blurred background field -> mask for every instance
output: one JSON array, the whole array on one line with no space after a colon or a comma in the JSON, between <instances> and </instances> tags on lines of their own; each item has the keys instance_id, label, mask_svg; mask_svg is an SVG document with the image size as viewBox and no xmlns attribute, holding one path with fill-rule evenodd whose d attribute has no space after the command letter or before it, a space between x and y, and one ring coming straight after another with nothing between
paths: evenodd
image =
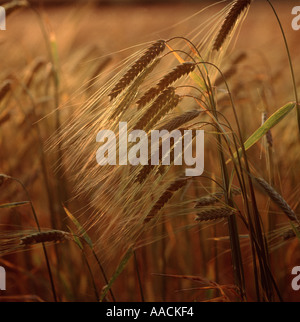
<instances>
[{"instance_id":1,"label":"blurred background field","mask_svg":"<svg viewBox=\"0 0 300 322\"><path fill-rule=\"evenodd\" d=\"M166 1L62 1L28 1L36 9L22 8L7 17L7 31L0 31L0 87L3 91L0 98L0 172L19 179L27 188L43 228L68 229L72 224L61 207L63 203L84 224L87 215L85 208L89 201L88 196L77 198L74 192L74 183L68 173L57 171L58 154L49 149L51 139L57 129L55 114L56 107L60 106L62 123L71 118L72 106L80 106L107 81L106 71L151 41L189 34L200 23L199 19L207 19L225 4L218 4L200 15L192 17L195 13L213 3L208 1L186 1L182 2ZM214 244L210 239L213 235L226 236L226 224L216 227L212 225L175 234L171 224L165 224L163 234L167 233L168 237L138 250L136 254L146 301L181 301L206 300L217 296L217 292L197 290L194 282L161 277L153 274L194 275L226 285L233 283L228 242ZM230 80L230 87L237 89L236 98L245 139L261 124L262 96L270 114L288 102L294 100L289 70L280 30L270 9L264 1L254 1L239 35L224 62L225 69L232 59L241 53L246 53L246 60L238 67L238 71ZM38 248L33 250L0 257L0 265L7 269L7 292L0 291L0 301L51 301L52 297L42 250ZM294 112L274 129L273 134L276 167L275 186L286 198L296 213L300 212L299 199L300 152L297 131L296 118ZM47 247L49 255L59 300L64 301L88 301L95 300L91 279L80 250L71 243ZM299 240L293 239L271 254L271 261L284 301L300 301L300 294L291 289L291 269L300 264ZM286 33L295 68L298 90L300 85L299 43L300 31L296 32L291 27L292 16L291 11L298 1L274 1ZM112 288L117 301L141 301L136 265L132 259ZM0 210L0 239L4 237L4 232L18 227L22 229L35 226L29 205L16 208ZM14 180L0 180L0 204L28 200L24 190ZM250 151L251 161L261 174L268 173L262 153L262 143ZM251 252L246 244L245 249L245 260L246 282L249 289L249 300L255 300L252 271L246 255ZM92 254L87 251L98 290L105 285ZM111 261L103 261L107 276L112 276L120 257L113 255ZM212 154L207 151L207 169L212 171L218 167ZM265 196L258 194L259 204L265 213L271 207ZM274 207L275 227L280 228L286 222ZM57 67L58 83L53 74L53 66Z\"/></svg>"}]
</instances>

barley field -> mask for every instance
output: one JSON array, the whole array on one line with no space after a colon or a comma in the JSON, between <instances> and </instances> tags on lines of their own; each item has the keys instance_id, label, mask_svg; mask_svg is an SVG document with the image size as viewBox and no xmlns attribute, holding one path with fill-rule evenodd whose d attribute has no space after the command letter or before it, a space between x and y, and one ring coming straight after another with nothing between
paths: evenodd
<instances>
[{"instance_id":1,"label":"barley field","mask_svg":"<svg viewBox=\"0 0 300 322\"><path fill-rule=\"evenodd\" d=\"M296 278L293 269L300 266L300 107L298 100L300 81L300 31L292 29L292 11L298 1L235 1L197 1L184 3L126 4L103 5L92 2L43 6L34 1L12 1L1 4L6 10L6 30L0 31L0 265L5 270L6 283L0 280L0 302L100 302L296 302L300 300L300 291L295 290ZM154 130L166 130L175 134L169 141L169 150L164 149L164 141L159 141L157 164L151 164L150 141ZM99 134L103 130L116 134L112 140ZM127 131L121 132L121 123L126 123ZM148 140L146 145L140 144L145 136ZM129 159L122 158L125 149ZM200 144L203 133L204 147Z\"/></svg>"}]
</instances>

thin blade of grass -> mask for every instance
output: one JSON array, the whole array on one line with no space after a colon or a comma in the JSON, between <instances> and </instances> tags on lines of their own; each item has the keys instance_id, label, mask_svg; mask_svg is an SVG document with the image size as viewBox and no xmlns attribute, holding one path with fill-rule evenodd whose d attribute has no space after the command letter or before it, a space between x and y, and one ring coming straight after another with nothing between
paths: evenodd
<instances>
[{"instance_id":1,"label":"thin blade of grass","mask_svg":"<svg viewBox=\"0 0 300 322\"><path fill-rule=\"evenodd\" d=\"M76 235L72 229L68 226L68 228L70 231L72 235L74 241L80 249L81 250L83 250L83 246L80 240Z\"/></svg>"},{"instance_id":2,"label":"thin blade of grass","mask_svg":"<svg viewBox=\"0 0 300 322\"><path fill-rule=\"evenodd\" d=\"M285 105L279 109L260 127L250 136L244 144L245 150L246 151L252 147L254 145L263 137L275 126L283 119L295 108L296 104L292 102ZM242 154L242 149L240 148L238 152L241 157ZM237 158L237 153L235 153L233 158ZM231 160L231 159L227 161L227 165Z\"/></svg>"},{"instance_id":3,"label":"thin blade of grass","mask_svg":"<svg viewBox=\"0 0 300 322\"><path fill-rule=\"evenodd\" d=\"M2 204L0 204L0 209L7 208L14 208L19 207L23 205L29 204L31 202L27 201L20 201L22 202L17 202Z\"/></svg>"},{"instance_id":4,"label":"thin blade of grass","mask_svg":"<svg viewBox=\"0 0 300 322\"><path fill-rule=\"evenodd\" d=\"M109 282L103 289L100 299L100 302L102 302L105 297L120 274L121 274L129 260L134 253L134 251L132 247L130 247L123 257L115 272Z\"/></svg>"},{"instance_id":5,"label":"thin blade of grass","mask_svg":"<svg viewBox=\"0 0 300 322\"><path fill-rule=\"evenodd\" d=\"M82 226L79 222L71 213L66 207L63 207L66 213L69 218L74 224L78 230L80 235L82 235L83 238L87 243L92 250L93 250L93 243L91 239Z\"/></svg>"}]
</instances>

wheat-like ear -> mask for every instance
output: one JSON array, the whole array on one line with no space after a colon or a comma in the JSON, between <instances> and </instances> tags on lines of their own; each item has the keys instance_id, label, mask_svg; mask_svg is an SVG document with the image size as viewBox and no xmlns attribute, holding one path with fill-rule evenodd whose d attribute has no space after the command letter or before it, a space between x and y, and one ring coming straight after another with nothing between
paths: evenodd
<instances>
[{"instance_id":1,"label":"wheat-like ear","mask_svg":"<svg viewBox=\"0 0 300 322\"><path fill-rule=\"evenodd\" d=\"M71 234L67 232L63 231L55 230L52 230L44 232L39 232L35 233L25 236L20 239L20 245L27 246L29 246L42 243L53 242L53 243L66 241L71 239Z\"/></svg>"},{"instance_id":2,"label":"wheat-like ear","mask_svg":"<svg viewBox=\"0 0 300 322\"><path fill-rule=\"evenodd\" d=\"M215 50L219 50L222 46L229 34L233 28L240 15L250 6L252 0L235 0L232 5L230 10L225 19L221 27L214 44L213 47Z\"/></svg>"},{"instance_id":3,"label":"wheat-like ear","mask_svg":"<svg viewBox=\"0 0 300 322\"><path fill-rule=\"evenodd\" d=\"M173 109L176 108L179 103L181 99L181 97L180 96L175 94L173 98L171 99L169 103L162 107L151 120L147 125L145 128L146 133L147 132L153 129L158 122L168 113Z\"/></svg>"},{"instance_id":4,"label":"wheat-like ear","mask_svg":"<svg viewBox=\"0 0 300 322\"><path fill-rule=\"evenodd\" d=\"M207 221L213 221L225 218L227 218L232 215L236 212L234 209L226 207L211 207L213 208L208 208L201 211L197 213L195 220L200 222Z\"/></svg>"},{"instance_id":5,"label":"wheat-like ear","mask_svg":"<svg viewBox=\"0 0 300 322\"><path fill-rule=\"evenodd\" d=\"M165 48L165 41L161 40L155 42L152 46L148 48L144 54L136 61L134 63L125 74L114 87L110 93L109 95L111 99L111 100L115 98L134 80L152 61L159 56L159 54L163 52Z\"/></svg>"},{"instance_id":6,"label":"wheat-like ear","mask_svg":"<svg viewBox=\"0 0 300 322\"><path fill-rule=\"evenodd\" d=\"M128 83L130 84L122 90L122 93L120 93L113 103L114 107L114 108L113 112L109 119L114 119L116 118L124 111L128 108L135 98L139 87L143 82L145 79L153 70L159 63L161 58L157 58L150 63L134 78L132 82Z\"/></svg>"},{"instance_id":7,"label":"wheat-like ear","mask_svg":"<svg viewBox=\"0 0 300 322\"><path fill-rule=\"evenodd\" d=\"M195 208L199 208L212 205L213 205L221 200L220 199L224 196L224 192L223 191L219 191L199 198L196 203ZM241 194L241 190L238 188L232 188L231 191L232 195L239 195Z\"/></svg>"},{"instance_id":8,"label":"wheat-like ear","mask_svg":"<svg viewBox=\"0 0 300 322\"><path fill-rule=\"evenodd\" d=\"M299 222L299 219L291 208L282 196L270 185L262 178L255 178L255 179L269 196L273 202L279 206L287 216L290 220Z\"/></svg>"},{"instance_id":9,"label":"wheat-like ear","mask_svg":"<svg viewBox=\"0 0 300 322\"><path fill-rule=\"evenodd\" d=\"M166 106L170 105L173 101L175 96L175 90L173 87L169 87L163 91L151 105L143 115L139 121L137 123L134 128L137 129L144 129L144 128L153 117L161 110Z\"/></svg>"},{"instance_id":10,"label":"wheat-like ear","mask_svg":"<svg viewBox=\"0 0 300 322\"><path fill-rule=\"evenodd\" d=\"M151 221L165 205L172 197L176 192L185 186L190 177L185 177L187 178L180 178L173 182L163 193L147 215L143 223L147 223Z\"/></svg>"},{"instance_id":11,"label":"wheat-like ear","mask_svg":"<svg viewBox=\"0 0 300 322\"><path fill-rule=\"evenodd\" d=\"M166 130L170 132L175 129L177 129L186 123L191 121L199 116L202 112L203 111L193 110L192 111L188 111L180 115L173 118L159 129L159 131L164 130Z\"/></svg>"},{"instance_id":12,"label":"wheat-like ear","mask_svg":"<svg viewBox=\"0 0 300 322\"><path fill-rule=\"evenodd\" d=\"M191 72L195 69L196 65L195 63L187 62L184 63L176 66L172 71L167 74L159 81L157 85L151 88L137 101L138 107L138 109L140 109L156 97L161 92L176 81L185 75L189 74Z\"/></svg>"},{"instance_id":13,"label":"wheat-like ear","mask_svg":"<svg viewBox=\"0 0 300 322\"><path fill-rule=\"evenodd\" d=\"M196 65L195 63L187 62L186 62L177 66L169 73L162 78L157 85L157 87L159 90L163 90L164 89L185 75L187 75L193 71L195 69Z\"/></svg>"},{"instance_id":14,"label":"wheat-like ear","mask_svg":"<svg viewBox=\"0 0 300 322\"><path fill-rule=\"evenodd\" d=\"M287 241L296 237L296 234L294 230L293 229L289 229L289 230L283 233L282 235L282 239L285 241Z\"/></svg>"}]
</instances>

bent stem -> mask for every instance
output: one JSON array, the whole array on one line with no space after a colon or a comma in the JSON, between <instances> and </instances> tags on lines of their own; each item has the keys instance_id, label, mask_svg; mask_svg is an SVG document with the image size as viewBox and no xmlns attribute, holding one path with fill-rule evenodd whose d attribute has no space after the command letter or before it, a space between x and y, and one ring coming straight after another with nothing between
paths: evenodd
<instances>
[{"instance_id":1,"label":"bent stem","mask_svg":"<svg viewBox=\"0 0 300 322\"><path fill-rule=\"evenodd\" d=\"M275 15L279 25L284 40L285 46L287 53L290 67L292 78L294 90L295 97L296 103L297 109L296 107L297 113L297 118L298 122L299 134L300 136L300 111L299 98L298 96L296 82L294 69L293 65L289 48L286 36L282 25L279 17L275 9L270 0L267 0L267 1L271 7Z\"/></svg>"}]
</instances>

